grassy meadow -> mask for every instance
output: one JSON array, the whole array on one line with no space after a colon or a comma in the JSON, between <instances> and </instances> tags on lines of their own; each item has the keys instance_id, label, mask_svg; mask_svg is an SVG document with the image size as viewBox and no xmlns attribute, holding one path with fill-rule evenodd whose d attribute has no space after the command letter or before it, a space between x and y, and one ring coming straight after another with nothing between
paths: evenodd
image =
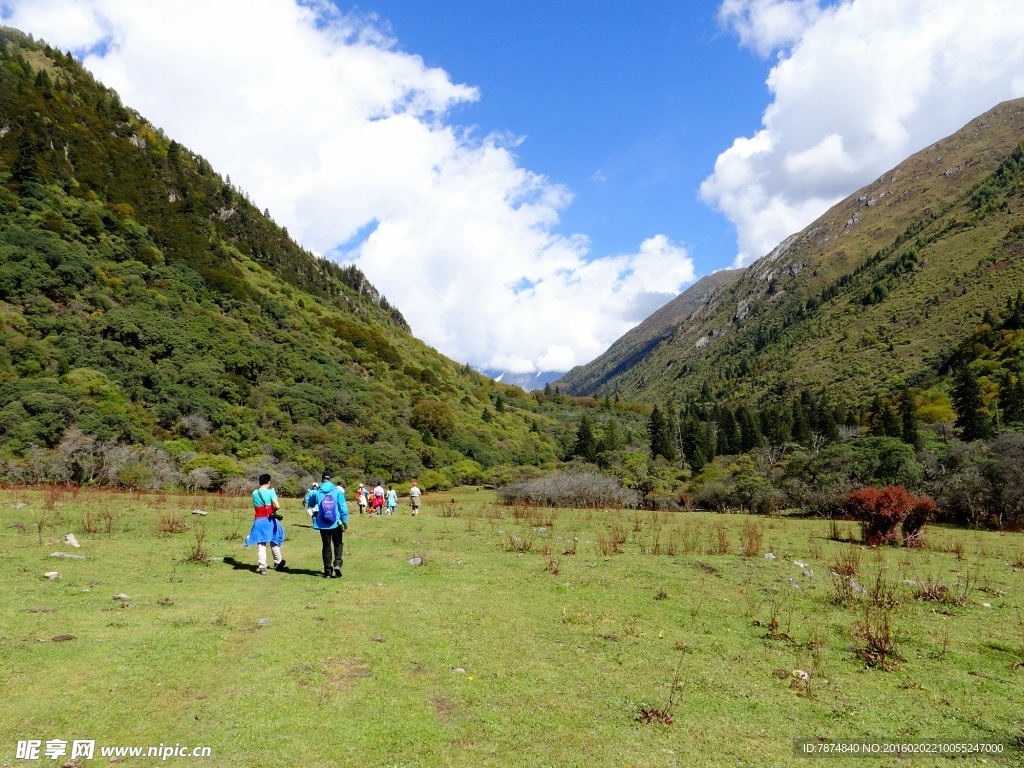
<instances>
[{"instance_id":1,"label":"grassy meadow","mask_svg":"<svg viewBox=\"0 0 1024 768\"><path fill-rule=\"evenodd\" d=\"M843 540L857 531L851 522L712 514L518 508L497 505L490 491L462 490L427 495L421 515L370 518L351 513L342 580L321 578L320 544L297 500L285 501L287 571L257 576L254 549L241 546L252 517L247 498L44 491L0 491L0 521L6 534L0 597L0 766L31 765L15 755L19 740L95 739L96 758L42 762L75 766L107 763L99 746L208 745L210 758L170 758L165 763L228 766L785 766L816 762L794 754L793 739L1000 742L1007 752L985 758L989 765L1020 765L1016 744L1024 732L1024 534L928 528L924 549L870 549ZM946 765L947 759L877 757L869 765ZM118 758L118 765L157 765L159 758ZM78 538L80 549L63 541L68 532Z\"/></svg>"}]
</instances>

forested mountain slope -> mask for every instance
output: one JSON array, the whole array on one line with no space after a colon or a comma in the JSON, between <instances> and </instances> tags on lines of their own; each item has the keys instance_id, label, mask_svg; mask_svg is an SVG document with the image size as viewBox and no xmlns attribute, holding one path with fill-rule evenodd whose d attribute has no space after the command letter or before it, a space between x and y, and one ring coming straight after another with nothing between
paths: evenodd
<instances>
[{"instance_id":1,"label":"forested mountain slope","mask_svg":"<svg viewBox=\"0 0 1024 768\"><path fill-rule=\"evenodd\" d=\"M702 278L619 339L602 355L590 363L572 369L556 383L568 392L583 394L592 394L604 391L605 385L612 381L638 364L660 344L672 338L680 327L684 326L711 300L715 293L735 282L745 270L723 270Z\"/></svg>"},{"instance_id":2,"label":"forested mountain slope","mask_svg":"<svg viewBox=\"0 0 1024 768\"><path fill-rule=\"evenodd\" d=\"M342 267L304 251L272 219L199 156L168 138L91 77L74 59L9 29L0 29L0 466L4 480L95 480L137 487L169 485L215 488L266 467L294 483L325 466L345 469L354 478L372 474L398 481L423 473L440 481L473 479L484 468L543 463L554 459L558 441L542 429L548 422L521 391L495 384L414 339L403 319L354 267Z\"/></svg>"},{"instance_id":3,"label":"forested mountain slope","mask_svg":"<svg viewBox=\"0 0 1024 768\"><path fill-rule=\"evenodd\" d=\"M926 148L832 208L803 231L791 236L666 332L643 334L656 318L646 321L593 363L570 372L559 385L572 394L611 394L654 402L689 399L701 393L749 402L786 398L808 387L853 402L915 384L941 371L949 354L977 328L986 310L1001 309L1024 285L1024 99L998 105L953 135Z\"/></svg>"}]
</instances>

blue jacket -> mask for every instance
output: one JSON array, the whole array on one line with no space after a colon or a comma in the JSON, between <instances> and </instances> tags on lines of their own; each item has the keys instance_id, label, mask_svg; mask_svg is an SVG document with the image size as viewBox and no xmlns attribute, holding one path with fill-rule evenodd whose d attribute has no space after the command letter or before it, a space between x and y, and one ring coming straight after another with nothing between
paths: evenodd
<instances>
[{"instance_id":1,"label":"blue jacket","mask_svg":"<svg viewBox=\"0 0 1024 768\"><path fill-rule=\"evenodd\" d=\"M341 489L329 480L324 480L318 489L310 491L304 500L304 505L308 508L316 507L318 511L313 517L312 528L319 530L324 530L336 528L340 526L347 527L348 517L347 503L344 494ZM322 513L319 511L322 499L329 494L332 495L337 503L338 511L338 518L332 526L323 521Z\"/></svg>"}]
</instances>

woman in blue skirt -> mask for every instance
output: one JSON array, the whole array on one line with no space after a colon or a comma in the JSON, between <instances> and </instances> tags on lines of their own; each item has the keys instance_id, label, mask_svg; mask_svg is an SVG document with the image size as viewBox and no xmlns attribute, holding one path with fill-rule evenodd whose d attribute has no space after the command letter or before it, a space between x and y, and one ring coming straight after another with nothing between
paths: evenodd
<instances>
[{"instance_id":1,"label":"woman in blue skirt","mask_svg":"<svg viewBox=\"0 0 1024 768\"><path fill-rule=\"evenodd\" d=\"M266 575L267 571L266 546L270 545L274 563L274 570L279 571L284 569L286 563L282 556L281 548L285 535L283 527L280 523L281 516L278 512L280 505L276 492L270 485L272 477L268 474L262 474L259 478L260 487L254 490L252 496L254 507L254 522L250 533L245 542L245 546L257 545L258 570L260 575Z\"/></svg>"}]
</instances>

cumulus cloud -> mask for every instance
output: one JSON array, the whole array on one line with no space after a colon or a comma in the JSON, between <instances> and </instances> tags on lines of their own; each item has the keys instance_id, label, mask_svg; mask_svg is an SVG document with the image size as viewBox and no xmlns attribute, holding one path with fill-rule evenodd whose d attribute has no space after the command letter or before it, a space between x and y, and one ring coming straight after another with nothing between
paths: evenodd
<instances>
[{"instance_id":1,"label":"cumulus cloud","mask_svg":"<svg viewBox=\"0 0 1024 768\"><path fill-rule=\"evenodd\" d=\"M573 199L569 189L519 165L515 152L519 137L479 132L457 123L458 108L482 97L475 87L452 82L447 73L400 49L372 17L341 13L327 0L0 0L0 20L81 56L86 67L120 93L123 101L209 160L304 245L340 261L354 261L405 315L418 336L457 360L520 372L542 369L563 370L596 357L619 336L694 279L693 264L684 249L660 235L648 238L632 254L594 255L586 236L558 234L559 215Z\"/></svg>"},{"instance_id":2,"label":"cumulus cloud","mask_svg":"<svg viewBox=\"0 0 1024 768\"><path fill-rule=\"evenodd\" d=\"M765 56L777 49L788 46L796 41L821 13L818 0L723 0L719 10L719 21L736 32L742 45L750 48Z\"/></svg>"},{"instance_id":3,"label":"cumulus cloud","mask_svg":"<svg viewBox=\"0 0 1024 768\"><path fill-rule=\"evenodd\" d=\"M1024 19L1016 0L919 0L910 4L885 0L846 0L835 5L805 0L724 0L718 17L739 35L741 43L765 55L775 52L780 57L767 78L772 101L762 116L763 128L752 136L738 138L716 160L714 171L701 186L701 198L721 211L736 226L738 243L737 266L753 262L790 234L803 228L837 202L918 150L951 133L1001 101L1024 95Z\"/></svg>"}]
</instances>

